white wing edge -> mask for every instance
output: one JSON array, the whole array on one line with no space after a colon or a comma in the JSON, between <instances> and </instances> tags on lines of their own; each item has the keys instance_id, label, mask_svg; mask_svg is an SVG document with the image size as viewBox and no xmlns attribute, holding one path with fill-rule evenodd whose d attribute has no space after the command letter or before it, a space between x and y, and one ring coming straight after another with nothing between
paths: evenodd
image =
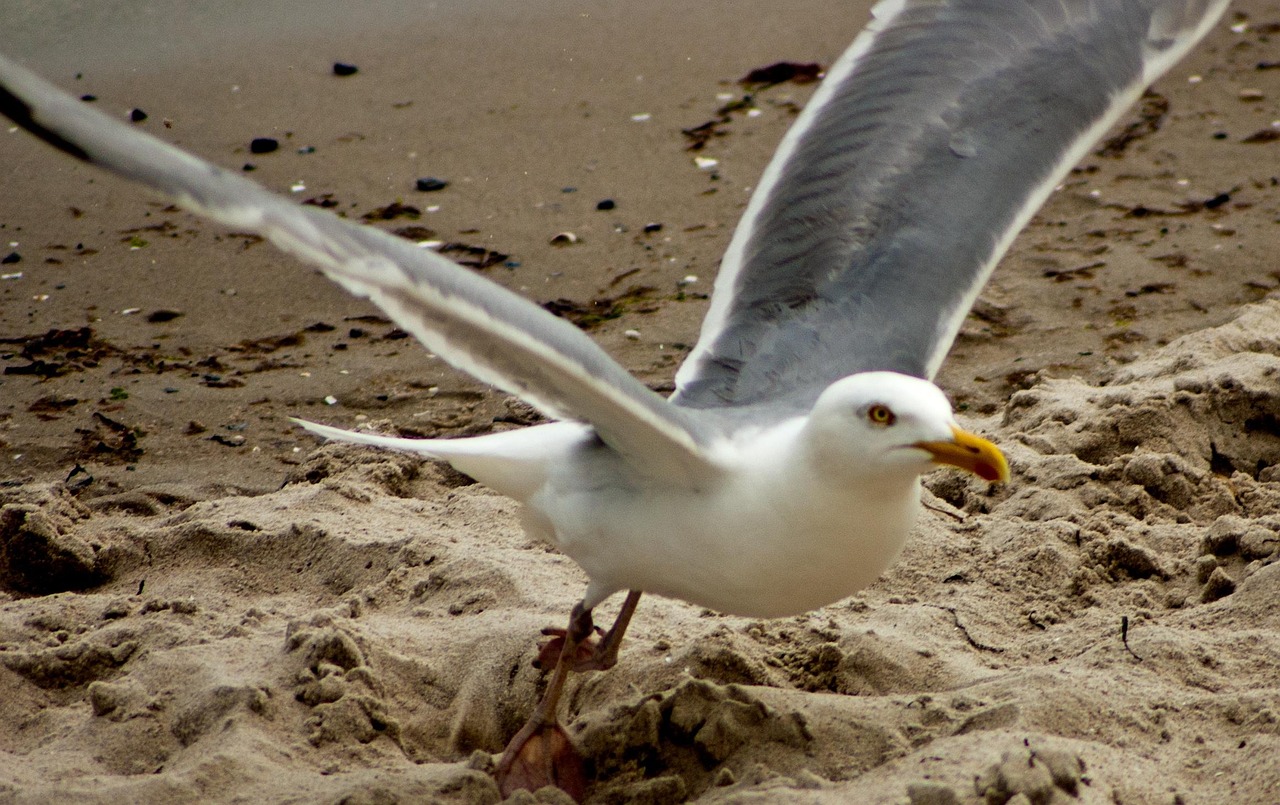
<instances>
[{"instance_id":1,"label":"white wing edge","mask_svg":"<svg viewBox=\"0 0 1280 805\"><path fill-rule=\"evenodd\" d=\"M1082 161L1090 150L1142 95L1146 89L1185 56L1219 20L1229 4L1229 0L1189 0L1190 3L1202 5L1201 16L1192 27L1186 25L1186 15L1171 20L1154 13L1148 35L1148 45L1143 54L1143 71L1138 80L1124 87L1113 96L1106 112L1076 139L1051 171L1037 184L1008 228L1003 231L972 285L957 304L940 317L936 342L941 347L928 359L926 378L935 377L965 319L990 276L1013 242L1075 165ZM1164 49L1150 46L1151 41L1169 41ZM1155 30L1163 27L1175 30Z\"/></svg>"},{"instance_id":2,"label":"white wing edge","mask_svg":"<svg viewBox=\"0 0 1280 805\"><path fill-rule=\"evenodd\" d=\"M681 388L697 374L702 359L709 353L720 334L724 331L733 300L733 290L743 266L745 249L756 229L759 216L766 205L782 174L783 169L821 111L844 80L858 65L874 44L877 37L905 8L907 0L881 0L871 9L872 19L831 67L797 119L787 131L761 177L737 226L721 263L713 288L710 306L702 324L698 341L677 372L675 380L677 389Z\"/></svg>"}]
</instances>

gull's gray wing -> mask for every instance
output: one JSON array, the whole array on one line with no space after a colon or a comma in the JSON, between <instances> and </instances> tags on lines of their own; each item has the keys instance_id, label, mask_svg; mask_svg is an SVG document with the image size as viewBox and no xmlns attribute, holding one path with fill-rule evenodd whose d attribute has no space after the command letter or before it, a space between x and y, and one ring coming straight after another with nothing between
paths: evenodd
<instances>
[{"instance_id":1,"label":"gull's gray wing","mask_svg":"<svg viewBox=\"0 0 1280 805\"><path fill-rule=\"evenodd\" d=\"M292 203L231 172L218 168L95 110L0 56L0 113L72 156L153 188L187 209L240 230L255 232L316 267L354 294L371 299L397 323L446 360L483 381L527 400L549 416L586 422L639 470L669 478L695 481L713 470L686 411L676 408L635 379L579 330L529 301L429 251L371 227L354 224L321 210Z\"/></svg>"},{"instance_id":2,"label":"gull's gray wing","mask_svg":"<svg viewBox=\"0 0 1280 805\"><path fill-rule=\"evenodd\" d=\"M832 68L769 165L726 252L699 342L678 374L674 403L693 408L764 407L776 417L807 409L829 383L858 371L891 370L932 379L983 284L1016 235L1070 169L1154 80L1185 54L1222 15L1228 0L884 0L873 11L875 19Z\"/></svg>"}]
</instances>

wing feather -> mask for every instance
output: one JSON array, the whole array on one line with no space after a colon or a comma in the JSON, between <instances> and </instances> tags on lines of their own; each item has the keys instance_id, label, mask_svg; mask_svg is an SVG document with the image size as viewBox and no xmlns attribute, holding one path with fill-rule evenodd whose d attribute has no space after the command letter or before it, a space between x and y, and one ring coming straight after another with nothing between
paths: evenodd
<instances>
[{"instance_id":1,"label":"wing feather","mask_svg":"<svg viewBox=\"0 0 1280 805\"><path fill-rule=\"evenodd\" d=\"M766 407L777 418L805 411L828 384L857 371L890 370L932 379L978 294L1010 243L1069 170L1153 81L1186 53L1224 12L1227 0L895 0L877 5L873 22L834 65L770 163L728 248L699 341L677 376L676 404L699 409Z\"/></svg>"}]
</instances>

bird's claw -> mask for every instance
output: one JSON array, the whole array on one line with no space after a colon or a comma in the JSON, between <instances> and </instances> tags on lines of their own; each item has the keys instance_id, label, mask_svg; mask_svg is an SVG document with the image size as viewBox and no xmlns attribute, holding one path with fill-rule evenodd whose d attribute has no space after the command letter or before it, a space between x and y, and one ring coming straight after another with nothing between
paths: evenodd
<instances>
[{"instance_id":1,"label":"bird's claw","mask_svg":"<svg viewBox=\"0 0 1280 805\"><path fill-rule=\"evenodd\" d=\"M565 730L557 723L538 726L526 736L517 736L507 748L495 774L503 799L518 790L536 791L547 786L554 786L564 791L577 802L581 802L585 796L587 781L584 761Z\"/></svg>"},{"instance_id":2,"label":"bird's claw","mask_svg":"<svg viewBox=\"0 0 1280 805\"><path fill-rule=\"evenodd\" d=\"M570 668L574 672L593 670L599 671L608 670L615 663L605 656L600 639L605 633L600 627L594 627L594 635L578 643ZM566 629L549 627L542 629L542 634L552 638L540 646L538 655L533 662L534 667L540 669L553 668L559 660L565 644L567 633Z\"/></svg>"}]
</instances>

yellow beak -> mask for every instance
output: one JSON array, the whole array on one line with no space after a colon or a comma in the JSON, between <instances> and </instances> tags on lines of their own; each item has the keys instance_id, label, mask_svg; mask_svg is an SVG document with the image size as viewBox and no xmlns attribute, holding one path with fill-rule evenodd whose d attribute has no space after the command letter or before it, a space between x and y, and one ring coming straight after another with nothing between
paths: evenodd
<instances>
[{"instance_id":1,"label":"yellow beak","mask_svg":"<svg viewBox=\"0 0 1280 805\"><path fill-rule=\"evenodd\" d=\"M1010 475L1007 461L997 446L988 440L953 426L953 441L918 442L914 446L930 453L935 463L951 465L973 473L988 481L1008 482Z\"/></svg>"}]
</instances>

